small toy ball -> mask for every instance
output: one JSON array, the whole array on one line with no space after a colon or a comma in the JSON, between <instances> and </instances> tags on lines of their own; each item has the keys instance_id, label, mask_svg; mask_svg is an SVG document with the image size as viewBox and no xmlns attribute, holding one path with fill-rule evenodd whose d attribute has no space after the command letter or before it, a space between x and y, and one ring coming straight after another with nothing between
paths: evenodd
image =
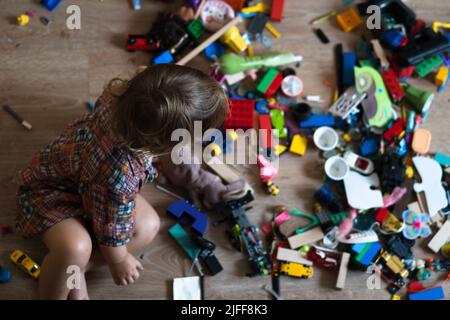
<instances>
[{"instance_id":1,"label":"small toy ball","mask_svg":"<svg viewBox=\"0 0 450 320\"><path fill-rule=\"evenodd\" d=\"M23 14L18 17L17 18L17 24L23 26L27 25L29 22L29 16L25 15L27 14Z\"/></svg>"},{"instance_id":2,"label":"small toy ball","mask_svg":"<svg viewBox=\"0 0 450 320\"><path fill-rule=\"evenodd\" d=\"M5 283L9 282L11 278L11 274L10 270L5 267L0 266L0 283Z\"/></svg>"},{"instance_id":3,"label":"small toy ball","mask_svg":"<svg viewBox=\"0 0 450 320\"><path fill-rule=\"evenodd\" d=\"M230 5L223 1L213 0L208 0L205 4L201 12L201 18L204 28L209 31L214 32L218 30L225 25L228 20L232 19L235 15L234 11Z\"/></svg>"},{"instance_id":4,"label":"small toy ball","mask_svg":"<svg viewBox=\"0 0 450 320\"><path fill-rule=\"evenodd\" d=\"M284 94L289 97L296 97L300 96L303 91L304 86L302 81L298 76L294 75L289 75L285 77L284 78L281 85L281 89Z\"/></svg>"},{"instance_id":5,"label":"small toy ball","mask_svg":"<svg viewBox=\"0 0 450 320\"><path fill-rule=\"evenodd\" d=\"M308 253L310 251L311 247L309 245L305 245L301 247L299 251L302 253Z\"/></svg>"},{"instance_id":6,"label":"small toy ball","mask_svg":"<svg viewBox=\"0 0 450 320\"><path fill-rule=\"evenodd\" d=\"M405 173L405 176L410 179L414 177L414 171L412 166L407 166Z\"/></svg>"}]
</instances>

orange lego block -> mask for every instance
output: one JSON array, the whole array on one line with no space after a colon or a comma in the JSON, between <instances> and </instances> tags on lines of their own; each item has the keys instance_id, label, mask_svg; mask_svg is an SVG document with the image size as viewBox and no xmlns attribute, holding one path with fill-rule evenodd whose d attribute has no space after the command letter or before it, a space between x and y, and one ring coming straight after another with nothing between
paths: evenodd
<instances>
[{"instance_id":1,"label":"orange lego block","mask_svg":"<svg viewBox=\"0 0 450 320\"><path fill-rule=\"evenodd\" d=\"M356 28L357 27L362 24L362 20L357 11L354 7L352 7L336 15L336 18L338 23L345 32L349 32Z\"/></svg>"}]
</instances>

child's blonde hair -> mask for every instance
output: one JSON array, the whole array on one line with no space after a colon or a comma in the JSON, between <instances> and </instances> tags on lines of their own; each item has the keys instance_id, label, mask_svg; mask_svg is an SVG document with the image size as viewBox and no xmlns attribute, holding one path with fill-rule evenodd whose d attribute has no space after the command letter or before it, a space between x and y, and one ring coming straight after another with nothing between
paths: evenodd
<instances>
[{"instance_id":1,"label":"child's blonde hair","mask_svg":"<svg viewBox=\"0 0 450 320\"><path fill-rule=\"evenodd\" d=\"M130 148L148 151L154 154L168 152L177 142L171 142L171 134L176 129L186 129L192 132L194 121L202 121L203 130L221 126L228 111L228 99L226 93L216 80L198 70L189 67L170 64L163 64L150 67L137 74L133 79L125 82L124 91L115 94L117 99L113 112L113 130ZM115 78L109 85L110 92L117 82Z\"/></svg>"}]
</instances>

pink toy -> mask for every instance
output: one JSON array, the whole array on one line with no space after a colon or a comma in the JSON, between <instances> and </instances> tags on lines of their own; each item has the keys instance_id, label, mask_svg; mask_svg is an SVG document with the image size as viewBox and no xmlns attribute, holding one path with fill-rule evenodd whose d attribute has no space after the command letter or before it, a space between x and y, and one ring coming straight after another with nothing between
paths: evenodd
<instances>
[{"instance_id":1,"label":"pink toy","mask_svg":"<svg viewBox=\"0 0 450 320\"><path fill-rule=\"evenodd\" d=\"M346 238L348 234L352 231L353 225L353 221L357 215L356 210L354 210L354 209L350 211L350 217L348 217L344 218L340 225L338 230L336 234L336 238L338 239L342 239Z\"/></svg>"},{"instance_id":2,"label":"pink toy","mask_svg":"<svg viewBox=\"0 0 450 320\"><path fill-rule=\"evenodd\" d=\"M201 14L201 19L204 26L206 30L213 32L217 31L227 23L230 20L235 17L234 9L224 1L208 0L203 7Z\"/></svg>"},{"instance_id":3,"label":"pink toy","mask_svg":"<svg viewBox=\"0 0 450 320\"><path fill-rule=\"evenodd\" d=\"M264 156L260 154L257 158L257 162L260 167L260 177L262 181L272 180L278 173L277 169L274 168L270 162Z\"/></svg>"}]
</instances>

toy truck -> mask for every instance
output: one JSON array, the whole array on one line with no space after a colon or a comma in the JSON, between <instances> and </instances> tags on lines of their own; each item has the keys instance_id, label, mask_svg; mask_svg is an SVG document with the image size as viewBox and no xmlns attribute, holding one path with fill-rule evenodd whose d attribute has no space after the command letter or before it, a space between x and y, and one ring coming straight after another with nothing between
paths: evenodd
<instances>
[{"instance_id":1,"label":"toy truck","mask_svg":"<svg viewBox=\"0 0 450 320\"><path fill-rule=\"evenodd\" d=\"M253 271L247 276L262 275L266 275L270 274L271 269L268 255L262 247L257 228L249 222L245 212L246 210L243 206L255 199L249 190L246 195L240 199L228 201L218 205L216 209L226 215L232 227L227 233L234 247L239 251L247 253L249 262Z\"/></svg>"},{"instance_id":2,"label":"toy truck","mask_svg":"<svg viewBox=\"0 0 450 320\"><path fill-rule=\"evenodd\" d=\"M282 262L280 266L280 273L286 275L294 277L296 277L304 279L308 279L312 277L313 275L313 269L311 266L307 266L297 263L292 262L286 263L287 262Z\"/></svg>"}]
</instances>

